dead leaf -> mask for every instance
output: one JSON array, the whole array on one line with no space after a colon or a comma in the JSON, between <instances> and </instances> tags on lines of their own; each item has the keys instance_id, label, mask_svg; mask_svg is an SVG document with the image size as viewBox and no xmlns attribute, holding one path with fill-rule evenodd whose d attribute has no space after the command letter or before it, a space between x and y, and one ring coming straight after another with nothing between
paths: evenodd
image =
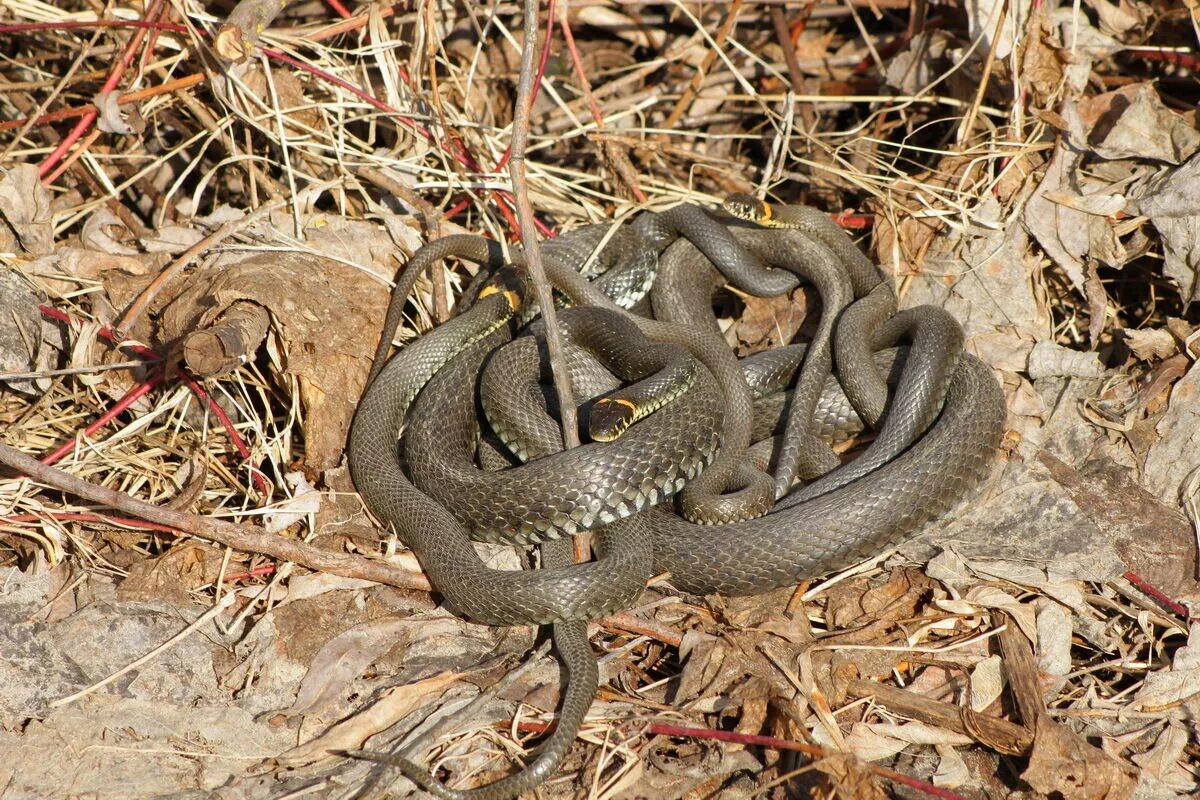
<instances>
[{"instance_id":1,"label":"dead leaf","mask_svg":"<svg viewBox=\"0 0 1200 800\"><path fill-rule=\"evenodd\" d=\"M6 232L15 238L15 242L24 252L32 256L40 256L52 253L54 238L51 195L47 187L42 185L37 166L31 163L17 164L9 169L0 171L0 218L7 226L0 225L0 250L15 251L16 247L4 244Z\"/></svg>"},{"instance_id":2,"label":"dead leaf","mask_svg":"<svg viewBox=\"0 0 1200 800\"><path fill-rule=\"evenodd\" d=\"M1177 381L1171 389L1168 409L1155 426L1157 440L1151 446L1146 456L1143 485L1167 504L1179 503L1181 488L1192 472L1200 466L1200 362L1194 362L1183 378Z\"/></svg>"},{"instance_id":3,"label":"dead leaf","mask_svg":"<svg viewBox=\"0 0 1200 800\"><path fill-rule=\"evenodd\" d=\"M1137 782L1129 768L1088 743L1083 737L1056 723L1045 713L1038 717L1035 729L1035 738L1028 765L1021 777L1037 791L1047 795L1059 794L1065 800L1123 800L1131 796Z\"/></svg>"},{"instance_id":4,"label":"dead leaf","mask_svg":"<svg viewBox=\"0 0 1200 800\"><path fill-rule=\"evenodd\" d=\"M1127 329L1123 331L1125 340L1135 357L1143 361L1159 360L1167 358L1175 354L1179 348L1176 338L1166 328L1148 329Z\"/></svg>"},{"instance_id":5,"label":"dead leaf","mask_svg":"<svg viewBox=\"0 0 1200 800\"><path fill-rule=\"evenodd\" d=\"M167 550L164 554L156 558L139 560L130 566L128 576L119 585L117 591L118 597L125 600L150 601L163 601L183 606L197 602L191 595L192 591L217 579L222 559L221 551L206 546L193 544L181 544Z\"/></svg>"},{"instance_id":6,"label":"dead leaf","mask_svg":"<svg viewBox=\"0 0 1200 800\"><path fill-rule=\"evenodd\" d=\"M1178 722L1168 722L1150 750L1132 756L1131 760L1151 775L1160 780L1173 790L1190 793L1196 790L1198 783L1196 776L1181 764L1189 760L1185 750L1190 738L1188 730Z\"/></svg>"},{"instance_id":7,"label":"dead leaf","mask_svg":"<svg viewBox=\"0 0 1200 800\"><path fill-rule=\"evenodd\" d=\"M739 355L743 356L788 344L801 329L806 318L809 305L808 296L803 288L799 288L788 294L767 298L752 296L746 298L745 309L727 334L727 339L733 337L731 344Z\"/></svg>"},{"instance_id":8,"label":"dead leaf","mask_svg":"<svg viewBox=\"0 0 1200 800\"><path fill-rule=\"evenodd\" d=\"M1150 159L1178 165L1200 150L1200 131L1182 115L1171 110L1163 103L1152 83L1144 82L1122 87L1115 91L1079 100L1078 109L1083 129L1087 131L1087 146L1095 154L1106 159Z\"/></svg>"},{"instance_id":9,"label":"dead leaf","mask_svg":"<svg viewBox=\"0 0 1200 800\"><path fill-rule=\"evenodd\" d=\"M1000 697L1004 690L1006 683L1000 655L993 654L977 663L970 673L969 679L970 695L970 707L976 711L983 711Z\"/></svg>"},{"instance_id":10,"label":"dead leaf","mask_svg":"<svg viewBox=\"0 0 1200 800\"><path fill-rule=\"evenodd\" d=\"M1085 279L1084 260L1091 252L1091 227L1098 225L1108 225L1104 220L1065 205L1054 203L1046 197L1047 193L1082 194L1075 176L1083 155L1070 146L1064 138L1057 146L1037 189L1025 206L1024 225L1055 263L1064 271L1074 287L1083 293Z\"/></svg>"},{"instance_id":11,"label":"dead leaf","mask_svg":"<svg viewBox=\"0 0 1200 800\"><path fill-rule=\"evenodd\" d=\"M291 707L282 712L287 715L318 714L328 705L377 658L388 651L400 641L407 640L417 623L413 620L388 618L363 623L343 632L326 642L313 659L297 693L296 699Z\"/></svg>"},{"instance_id":12,"label":"dead leaf","mask_svg":"<svg viewBox=\"0 0 1200 800\"><path fill-rule=\"evenodd\" d=\"M356 715L334 725L318 737L282 753L273 760L281 766L294 768L307 765L333 756L336 751L359 749L368 738L387 729L419 707L429 698L444 691L448 686L461 678L464 673L446 672L414 683L387 690L381 698Z\"/></svg>"},{"instance_id":13,"label":"dead leaf","mask_svg":"<svg viewBox=\"0 0 1200 800\"><path fill-rule=\"evenodd\" d=\"M0 268L0 373L21 373L34 371L43 341L42 319L38 309L41 300L21 275L14 270ZM49 382L17 379L5 382L8 386L19 391L33 393L46 388Z\"/></svg>"},{"instance_id":14,"label":"dead leaf","mask_svg":"<svg viewBox=\"0 0 1200 800\"><path fill-rule=\"evenodd\" d=\"M89 215L80 232L80 240L88 249L112 255L135 256L139 253L136 248L124 243L132 238L128 229L116 214L106 208L100 208Z\"/></svg>"},{"instance_id":15,"label":"dead leaf","mask_svg":"<svg viewBox=\"0 0 1200 800\"><path fill-rule=\"evenodd\" d=\"M338 463L347 429L364 382L388 294L383 285L342 262L299 253L271 253L251 257L235 264L211 267L194 274L187 289L164 310L160 328L161 337L168 342L209 323L235 302L246 299L268 308L279 327L285 350L280 356L283 369L298 380L304 411L305 468L318 473Z\"/></svg>"},{"instance_id":16,"label":"dead leaf","mask_svg":"<svg viewBox=\"0 0 1200 800\"><path fill-rule=\"evenodd\" d=\"M845 581L830 588L826 593L827 599L826 616L831 631L846 629L863 621L890 621L910 618L915 614L922 601L929 596L933 584L925 575L915 570L898 569L890 573L886 583L876 585L866 579Z\"/></svg>"}]
</instances>

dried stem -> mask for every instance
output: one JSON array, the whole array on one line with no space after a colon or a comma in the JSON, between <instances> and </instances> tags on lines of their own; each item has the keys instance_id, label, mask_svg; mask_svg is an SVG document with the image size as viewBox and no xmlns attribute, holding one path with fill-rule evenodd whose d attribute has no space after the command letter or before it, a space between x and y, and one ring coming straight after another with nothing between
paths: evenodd
<instances>
[{"instance_id":1,"label":"dried stem","mask_svg":"<svg viewBox=\"0 0 1200 800\"><path fill-rule=\"evenodd\" d=\"M347 577L369 580L405 589L432 591L426 577L384 563L315 547L306 543L256 531L248 527L151 505L118 491L96 485L63 471L43 464L13 447L0 443L0 462L40 483L133 516L175 529L194 536L212 541L242 552L260 554L295 563L307 568Z\"/></svg>"},{"instance_id":2,"label":"dried stem","mask_svg":"<svg viewBox=\"0 0 1200 800\"><path fill-rule=\"evenodd\" d=\"M562 340L551 290L543 268L532 206L529 200L525 156L527 147L534 73L534 60L537 37L538 3L531 2L526 5L524 13L524 34L517 99L513 122L509 171L512 184L526 266L536 291L542 315L545 321L547 348L562 421L564 447L571 448L579 445L574 397L567 376Z\"/></svg>"}]
</instances>

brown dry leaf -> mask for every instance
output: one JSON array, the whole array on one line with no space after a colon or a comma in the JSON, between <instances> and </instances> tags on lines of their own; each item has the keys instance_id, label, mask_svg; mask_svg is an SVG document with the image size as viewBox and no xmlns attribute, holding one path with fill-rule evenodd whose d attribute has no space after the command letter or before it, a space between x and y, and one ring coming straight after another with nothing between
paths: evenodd
<instances>
[{"instance_id":1,"label":"brown dry leaf","mask_svg":"<svg viewBox=\"0 0 1200 800\"><path fill-rule=\"evenodd\" d=\"M1078 109L1083 128L1087 133L1087 146L1097 155L1106 159L1151 159L1178 165L1200 149L1200 131L1182 115L1170 110L1162 101L1152 83L1145 82L1122 87L1115 91L1079 100Z\"/></svg>"},{"instance_id":2,"label":"brown dry leaf","mask_svg":"<svg viewBox=\"0 0 1200 800\"><path fill-rule=\"evenodd\" d=\"M117 594L120 599L139 601L163 601L178 605L186 605L194 602L190 593L199 587L213 582L218 577L222 558L221 551L206 546L191 544L182 544L171 548L164 554L156 558L140 560L132 564L129 569L129 576L118 585Z\"/></svg>"},{"instance_id":3,"label":"brown dry leaf","mask_svg":"<svg viewBox=\"0 0 1200 800\"><path fill-rule=\"evenodd\" d=\"M116 214L105 207L92 213L82 227L80 233L80 240L88 249L112 255L136 256L139 250L129 244L133 239L132 234Z\"/></svg>"},{"instance_id":4,"label":"brown dry leaf","mask_svg":"<svg viewBox=\"0 0 1200 800\"><path fill-rule=\"evenodd\" d=\"M296 699L292 706L282 713L291 715L319 713L335 699L349 683L357 679L376 658L388 651L400 641L406 641L417 622L409 619L382 619L363 623L332 638L321 648L313 659L297 693Z\"/></svg>"},{"instance_id":5,"label":"brown dry leaf","mask_svg":"<svg viewBox=\"0 0 1200 800\"><path fill-rule=\"evenodd\" d=\"M1047 714L1039 715L1035 728L1035 738L1028 765L1021 777L1036 790L1047 795L1059 794L1064 800L1122 800L1131 796L1136 785L1136 779L1129 768L1087 742L1083 737L1056 723Z\"/></svg>"},{"instance_id":6,"label":"brown dry leaf","mask_svg":"<svg viewBox=\"0 0 1200 800\"><path fill-rule=\"evenodd\" d=\"M14 270L0 269L0 373L19 373L32 371L42 347L43 337L42 323L38 308L41 298L31 290L28 283ZM37 388L34 383L24 380L13 380L5 384L21 391L35 392ZM48 384L42 381L38 383L43 392Z\"/></svg>"},{"instance_id":7,"label":"brown dry leaf","mask_svg":"<svg viewBox=\"0 0 1200 800\"><path fill-rule=\"evenodd\" d=\"M1190 793L1197 789L1197 779L1188 769L1181 765L1189 762L1189 756L1185 751L1190 738L1189 732L1182 724L1169 721L1152 748L1143 753L1133 755L1132 759L1138 766L1176 791Z\"/></svg>"},{"instance_id":8,"label":"brown dry leaf","mask_svg":"<svg viewBox=\"0 0 1200 800\"><path fill-rule=\"evenodd\" d=\"M272 70L269 83L261 67L257 64L242 77L243 84L248 91L279 116L293 135L304 135L312 131L320 131L323 127L323 118L316 104L305 96L302 85L295 72L284 70Z\"/></svg>"},{"instance_id":9,"label":"brown dry leaf","mask_svg":"<svg viewBox=\"0 0 1200 800\"><path fill-rule=\"evenodd\" d=\"M54 235L50 189L42 185L37 167L32 164L18 164L7 170L0 170L0 220L7 224L0 225L0 251L14 252L20 250L32 256L41 256L53 252Z\"/></svg>"},{"instance_id":10,"label":"brown dry leaf","mask_svg":"<svg viewBox=\"0 0 1200 800\"><path fill-rule=\"evenodd\" d=\"M1108 226L1105 221L1069 206L1053 202L1045 196L1049 193L1082 194L1076 174L1082 157L1081 153L1068 145L1064 140L1058 144L1036 191L1026 204L1024 216L1024 225L1055 263L1064 271L1074 287L1083 294L1085 279L1084 260L1089 256L1093 239L1091 228L1098 225Z\"/></svg>"},{"instance_id":11,"label":"brown dry leaf","mask_svg":"<svg viewBox=\"0 0 1200 800\"><path fill-rule=\"evenodd\" d=\"M1195 362L1185 376L1172 386L1168 410L1158 421L1155 428L1158 438L1148 451L1145 463L1143 485L1166 503L1174 505L1180 501L1180 490L1194 470L1200 467L1200 362Z\"/></svg>"},{"instance_id":12,"label":"brown dry leaf","mask_svg":"<svg viewBox=\"0 0 1200 800\"><path fill-rule=\"evenodd\" d=\"M246 299L264 306L271 312L284 346L284 370L298 379L304 408L305 466L309 472L319 472L337 464L353 412L364 382L379 331L379 322L388 299L385 286L343 263L315 256L292 253L271 253L251 257L236 264L202 270L193 277L188 288L165 309L160 325L161 337L168 342L208 324L235 302Z\"/></svg>"},{"instance_id":13,"label":"brown dry leaf","mask_svg":"<svg viewBox=\"0 0 1200 800\"><path fill-rule=\"evenodd\" d=\"M1193 622L1190 628L1187 645L1178 649L1173 656L1171 668L1158 670L1147 675L1143 685L1132 698L1131 707L1148 712L1156 712L1182 705L1192 707L1200 703L1200 622Z\"/></svg>"},{"instance_id":14,"label":"brown dry leaf","mask_svg":"<svg viewBox=\"0 0 1200 800\"><path fill-rule=\"evenodd\" d=\"M1038 6L1027 21L1025 32L1017 44L1021 60L1020 73L1024 85L1030 89L1034 102L1034 107L1050 107L1053 99L1061 89L1064 71L1063 55L1056 42L1053 27L1044 6Z\"/></svg>"},{"instance_id":15,"label":"brown dry leaf","mask_svg":"<svg viewBox=\"0 0 1200 800\"><path fill-rule=\"evenodd\" d=\"M830 754L815 762L813 767L830 777L836 789L839 800L885 800L888 796L880 780L853 755Z\"/></svg>"},{"instance_id":16,"label":"brown dry leaf","mask_svg":"<svg viewBox=\"0 0 1200 800\"><path fill-rule=\"evenodd\" d=\"M826 593L828 600L826 615L831 631L844 629L865 621L891 621L912 617L936 584L918 570L898 569L891 572L886 583L875 585L866 579L842 582L830 588Z\"/></svg>"},{"instance_id":17,"label":"brown dry leaf","mask_svg":"<svg viewBox=\"0 0 1200 800\"><path fill-rule=\"evenodd\" d=\"M1127 205L1128 213L1149 216L1163 241L1164 272L1179 285L1185 306L1200 299L1200 185L1200 154L1196 154L1179 167L1166 170L1148 179L1141 185L1130 190L1130 199Z\"/></svg>"},{"instance_id":18,"label":"brown dry leaf","mask_svg":"<svg viewBox=\"0 0 1200 800\"><path fill-rule=\"evenodd\" d=\"M837 34L833 29L826 31L820 31L805 29L796 41L794 50L796 58L800 60L825 58L829 52L830 45Z\"/></svg>"},{"instance_id":19,"label":"brown dry leaf","mask_svg":"<svg viewBox=\"0 0 1200 800\"><path fill-rule=\"evenodd\" d=\"M461 678L464 673L446 672L414 683L387 690L381 698L359 713L331 727L320 736L283 753L274 759L279 765L293 768L310 764L332 756L336 751L357 749L370 737L389 728L412 712L433 695L440 695L448 686Z\"/></svg>"},{"instance_id":20,"label":"brown dry leaf","mask_svg":"<svg viewBox=\"0 0 1200 800\"><path fill-rule=\"evenodd\" d=\"M945 58L946 52L953 42L951 35L944 30L922 31L914 36L907 46L887 63L884 80L892 87L905 94L916 94L935 80L946 69Z\"/></svg>"},{"instance_id":21,"label":"brown dry leaf","mask_svg":"<svg viewBox=\"0 0 1200 800\"><path fill-rule=\"evenodd\" d=\"M28 268L39 275L40 282L51 292L68 293L76 289L81 281L102 283L110 309L125 307L164 265L164 259L162 254L140 254L129 256L108 253L71 245L60 246L53 254L34 260ZM114 317L102 307L93 311L102 321L110 321Z\"/></svg>"},{"instance_id":22,"label":"brown dry leaf","mask_svg":"<svg viewBox=\"0 0 1200 800\"><path fill-rule=\"evenodd\" d=\"M731 336L735 339L731 343L741 357L746 355L788 344L801 328L807 315L808 299L804 289L799 288L786 295L768 298L750 296L746 298L745 310L732 327L727 339Z\"/></svg>"},{"instance_id":23,"label":"brown dry leaf","mask_svg":"<svg viewBox=\"0 0 1200 800\"><path fill-rule=\"evenodd\" d=\"M1177 341L1170 331L1164 328L1155 329L1127 329L1123 331L1126 342L1135 357L1143 361L1159 360L1167 358L1175 354L1179 348Z\"/></svg>"}]
</instances>

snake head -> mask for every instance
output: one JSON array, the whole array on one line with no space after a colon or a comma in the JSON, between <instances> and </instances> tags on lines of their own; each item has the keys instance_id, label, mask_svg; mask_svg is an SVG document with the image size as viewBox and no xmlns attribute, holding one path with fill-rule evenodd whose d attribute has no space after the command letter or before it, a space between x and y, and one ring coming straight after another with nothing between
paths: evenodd
<instances>
[{"instance_id":1,"label":"snake head","mask_svg":"<svg viewBox=\"0 0 1200 800\"><path fill-rule=\"evenodd\" d=\"M607 397L597 400L593 403L589 415L589 434L595 442L611 442L621 436L638 417L638 406L628 399Z\"/></svg>"},{"instance_id":2,"label":"snake head","mask_svg":"<svg viewBox=\"0 0 1200 800\"><path fill-rule=\"evenodd\" d=\"M481 300L491 295L498 294L502 295L508 303L511 311L516 312L524 303L528 289L528 283L523 270L511 265L506 265L497 270L487 281L478 294L478 299Z\"/></svg>"},{"instance_id":3,"label":"snake head","mask_svg":"<svg viewBox=\"0 0 1200 800\"><path fill-rule=\"evenodd\" d=\"M723 207L726 212L738 218L764 225L768 224L772 217L772 209L768 203L749 194L740 192L728 195L723 202Z\"/></svg>"}]
</instances>

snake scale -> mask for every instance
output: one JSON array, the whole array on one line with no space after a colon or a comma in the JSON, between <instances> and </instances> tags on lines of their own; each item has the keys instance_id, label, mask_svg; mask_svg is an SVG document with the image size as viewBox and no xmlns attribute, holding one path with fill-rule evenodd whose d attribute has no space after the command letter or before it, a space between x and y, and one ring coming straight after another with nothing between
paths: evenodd
<instances>
[{"instance_id":1,"label":"snake scale","mask_svg":"<svg viewBox=\"0 0 1200 800\"><path fill-rule=\"evenodd\" d=\"M521 271L505 266L500 246L478 236L446 237L418 250L397 281L373 368L351 430L348 452L352 478L370 510L414 550L448 605L469 618L495 625L554 624L555 643L570 675L557 728L527 768L494 784L470 791L450 790L417 764L394 755L362 754L391 764L438 797L477 800L509 798L549 777L567 750L589 707L598 681L584 622L634 603L650 576L666 572L677 589L695 593L749 594L783 586L852 564L902 540L952 509L985 477L998 447L1005 414L1002 394L989 368L962 350L962 331L943 310L928 307L897 313L893 286L830 220L815 210L790 207L776 213L749 197L727 201L727 208L773 228L718 220L695 205L642 215L611 235L606 226L588 226L543 243L548 280L571 307L560 314L567 336L617 365L639 351L658 354L635 379L660 368L695 373L695 383L613 441L564 452L549 407L539 406L533 370L519 381L512 367L490 382L514 391L483 390L516 419L511 427L538 438L522 456L543 456L494 471L482 468L476 383L507 348L522 348L516 362L538 358L521 326L537 313ZM786 401L771 410L723 339L711 311L711 291L725 281L753 294L775 295L793 288L802 279L818 287L823 309L817 333L800 360L766 370L794 377ZM476 284L469 309L385 359L391 336L416 278L429 264L452 255L479 263L491 277ZM542 570L512 572L488 568L471 541L543 542ZM851 424L878 428L876 439L857 460L842 467L825 439ZM594 528L597 560L572 565L568 535ZM779 434L764 465L751 447L755 427ZM649 288L654 318L627 312ZM878 362L875 354L903 341L909 347ZM618 395L597 402L639 404Z\"/></svg>"}]
</instances>

